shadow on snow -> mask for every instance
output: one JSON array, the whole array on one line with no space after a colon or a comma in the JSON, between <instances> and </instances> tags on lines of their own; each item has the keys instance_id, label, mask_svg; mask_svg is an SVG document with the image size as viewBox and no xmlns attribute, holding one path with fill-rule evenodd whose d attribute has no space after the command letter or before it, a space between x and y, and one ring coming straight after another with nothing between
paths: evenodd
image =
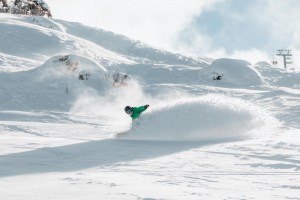
<instances>
[{"instance_id":1,"label":"shadow on snow","mask_svg":"<svg viewBox=\"0 0 300 200\"><path fill-rule=\"evenodd\" d=\"M49 148L42 148L30 151L5 155L0 156L0 177L4 177L29 174L53 172L67 172L85 169L100 166L114 165L118 163L149 159L172 154L179 152L188 150L209 144L216 143L216 141L212 142L208 141L196 142L182 142L138 141L111 139L107 139L105 140L95 141ZM217 141L220 142L227 142L225 141Z\"/></svg>"}]
</instances>

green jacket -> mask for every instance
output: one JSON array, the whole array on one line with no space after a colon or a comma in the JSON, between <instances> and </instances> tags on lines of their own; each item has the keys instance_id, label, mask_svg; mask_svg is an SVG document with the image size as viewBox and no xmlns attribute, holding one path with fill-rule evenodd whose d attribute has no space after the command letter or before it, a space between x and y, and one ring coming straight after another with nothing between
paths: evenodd
<instances>
[{"instance_id":1,"label":"green jacket","mask_svg":"<svg viewBox=\"0 0 300 200\"><path fill-rule=\"evenodd\" d=\"M131 116L132 120L133 120L139 117L141 114L143 112L148 108L144 106L139 106L141 107L134 107L132 108L132 112L133 112Z\"/></svg>"}]
</instances>

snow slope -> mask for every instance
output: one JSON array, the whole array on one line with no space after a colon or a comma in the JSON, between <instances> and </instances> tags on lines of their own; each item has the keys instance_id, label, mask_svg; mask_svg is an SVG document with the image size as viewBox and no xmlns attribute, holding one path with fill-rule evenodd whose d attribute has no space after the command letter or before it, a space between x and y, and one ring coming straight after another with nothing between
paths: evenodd
<instances>
[{"instance_id":1,"label":"snow slope","mask_svg":"<svg viewBox=\"0 0 300 200\"><path fill-rule=\"evenodd\" d=\"M40 17L27 17L14 15L0 14L0 193L1 199L17 200L64 199L140 199L299 199L300 161L300 141L299 137L300 121L300 73L270 67L261 62L254 66L247 61L222 58L215 60L203 57L193 57L156 49L139 41L134 41L124 36L76 23ZM123 111L126 105L137 106L150 104L149 109L137 120L133 122ZM213 80L216 74L222 75L221 80Z\"/></svg>"}]
</instances>

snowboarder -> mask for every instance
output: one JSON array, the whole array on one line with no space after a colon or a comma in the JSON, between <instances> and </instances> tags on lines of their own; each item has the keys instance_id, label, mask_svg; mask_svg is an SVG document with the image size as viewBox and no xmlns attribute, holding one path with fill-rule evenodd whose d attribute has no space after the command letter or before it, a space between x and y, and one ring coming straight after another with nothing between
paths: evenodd
<instances>
[{"instance_id":1,"label":"snowboarder","mask_svg":"<svg viewBox=\"0 0 300 200\"><path fill-rule=\"evenodd\" d=\"M132 120L133 120L139 117L143 111L144 112L149 106L148 104L143 106L138 107L134 107L126 106L125 108L125 112L129 115L131 116Z\"/></svg>"}]
</instances>

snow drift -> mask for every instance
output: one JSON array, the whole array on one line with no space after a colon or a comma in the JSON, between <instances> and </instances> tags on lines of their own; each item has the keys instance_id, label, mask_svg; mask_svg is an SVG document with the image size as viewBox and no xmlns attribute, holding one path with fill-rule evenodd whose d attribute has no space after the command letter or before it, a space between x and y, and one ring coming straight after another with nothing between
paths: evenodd
<instances>
[{"instance_id":1,"label":"snow drift","mask_svg":"<svg viewBox=\"0 0 300 200\"><path fill-rule=\"evenodd\" d=\"M225 86L243 87L258 86L262 85L264 82L262 77L258 71L254 68L253 68L249 62L242 60L230 59L225 58L221 59L216 59L210 66L201 71L199 75L201 80L207 83L212 83L216 85ZM214 80L219 75L221 80Z\"/></svg>"},{"instance_id":2,"label":"snow drift","mask_svg":"<svg viewBox=\"0 0 300 200\"><path fill-rule=\"evenodd\" d=\"M141 140L181 141L219 141L236 139L240 139L249 135L250 131L261 129L265 127L273 127L277 126L277 121L261 109L245 101L220 95L209 95L197 98L186 99L152 109L150 112L146 113L139 119L134 121L132 130L120 137L124 139Z\"/></svg>"}]
</instances>

